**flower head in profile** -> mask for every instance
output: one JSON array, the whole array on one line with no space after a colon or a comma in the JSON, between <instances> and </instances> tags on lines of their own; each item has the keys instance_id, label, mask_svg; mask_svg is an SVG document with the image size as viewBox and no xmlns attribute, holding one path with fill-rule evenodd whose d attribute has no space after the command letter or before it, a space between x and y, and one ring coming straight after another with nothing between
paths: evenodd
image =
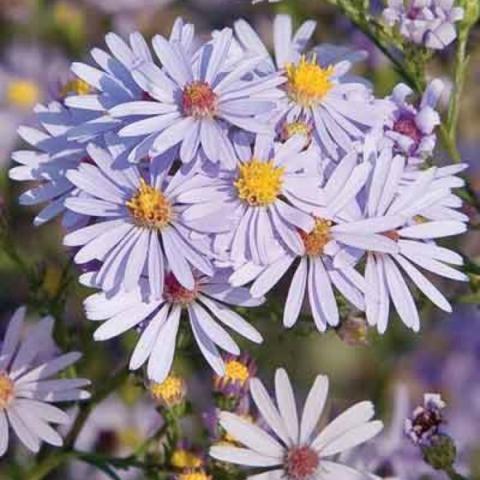
<instances>
[{"instance_id":1,"label":"flower head in profile","mask_svg":"<svg viewBox=\"0 0 480 480\"><path fill-rule=\"evenodd\" d=\"M250 475L249 479L263 478L267 479L309 480L313 479L326 480L333 478L355 478L359 473L349 467L336 462L331 457L365 442L377 435L383 428L382 422L372 419L374 412L373 405L369 402L358 403L340 415L321 431L316 429L326 403L328 392L328 378L324 376L317 377L309 393L300 419L297 409L294 393L287 373L282 369L277 369L275 377L275 405L261 381L257 379L252 379L250 389L252 397L269 430L264 429L230 412L222 412L220 416L220 425L242 446L214 445L209 454L214 458L224 462L262 469L262 473Z\"/></svg>"},{"instance_id":2,"label":"flower head in profile","mask_svg":"<svg viewBox=\"0 0 480 480\"><path fill-rule=\"evenodd\" d=\"M208 246L199 239L195 241L190 238L191 230L183 220L182 209L175 198L183 189L181 170L173 177L169 176L169 162L153 161L146 172L132 164L120 170L114 168L114 160L108 151L92 144L87 148L92 164L83 164L67 173L68 180L81 191L82 195L66 199L66 206L73 212L90 218L90 224L68 234L64 239L65 245L79 248L74 260L81 265L96 259L103 263L96 275L97 285L108 291L119 288L129 291L137 287L142 273L148 277L152 293L160 298L164 287L164 270L169 268L184 288L194 290L195 284L192 269L196 269L208 275L214 272L208 257Z\"/></svg>"},{"instance_id":3,"label":"flower head in profile","mask_svg":"<svg viewBox=\"0 0 480 480\"><path fill-rule=\"evenodd\" d=\"M212 277L195 274L194 288L188 289L182 286L171 271L165 275L164 287L161 297L157 298L150 293L148 280L141 279L139 285L130 291L109 295L103 292L92 295L85 302L86 317L95 321L106 321L95 331L94 338L99 341L107 340L135 328L141 333L131 358L130 369L135 370L147 363L147 375L154 382L161 384L167 379L174 359L177 337L183 321L188 321L197 345L204 357L216 373L221 376L225 374L225 364L217 347L231 354L240 355L240 349L222 324L255 343L262 343L262 338L258 331L238 314L229 308L229 305L247 307L256 306L262 303L264 299L252 299L246 289L230 287L224 272L218 272ZM96 286L94 274L85 274L84 281L87 285Z\"/></svg>"},{"instance_id":4,"label":"flower head in profile","mask_svg":"<svg viewBox=\"0 0 480 480\"><path fill-rule=\"evenodd\" d=\"M442 50L454 41L457 35L455 23L462 19L464 15L464 8L455 5L455 0L388 0L387 8L384 10L383 15L388 25L392 26L396 25L401 35L411 42L435 50Z\"/></svg>"},{"instance_id":5,"label":"flower head in profile","mask_svg":"<svg viewBox=\"0 0 480 480\"><path fill-rule=\"evenodd\" d=\"M435 109L444 88L443 84L439 79L431 81L425 91L419 104L415 105L407 100L413 92L406 84L400 84L395 87L390 98L393 107L388 119L385 124L382 143L391 145L395 153L405 155L409 164L414 166L423 162L432 155L436 144L435 128L441 123L439 115Z\"/></svg>"},{"instance_id":6,"label":"flower head in profile","mask_svg":"<svg viewBox=\"0 0 480 480\"><path fill-rule=\"evenodd\" d=\"M274 59L272 59L262 41L248 23L243 20L236 21L235 31L240 43L247 52L253 52L264 57L262 73L280 72L286 79L286 83L282 86L284 94L274 115L278 131L282 132L300 123L307 132L313 127L313 134L323 152L336 161L352 149L357 141L361 141L368 130L382 123L388 110L388 105L384 102L375 101L370 87L347 74L354 63L364 56L360 53L327 45L316 46L312 51L305 51L317 23L308 21L301 25L297 32L293 32L292 19L287 15L277 15L274 24Z\"/></svg>"},{"instance_id":7,"label":"flower head in profile","mask_svg":"<svg viewBox=\"0 0 480 480\"><path fill-rule=\"evenodd\" d=\"M81 388L89 385L91 381L84 379L55 379L56 374L78 361L81 355L75 352L57 356L51 351L45 351L45 345L51 345L52 339L53 318L47 317L38 322L22 340L21 336L24 325L25 308L18 309L12 317L0 348L0 456L5 455L9 442L9 425L27 449L35 453L39 451L42 441L59 448L63 443L62 437L49 424L69 424L71 419L65 412L50 404L60 402L68 402L88 399L91 395Z\"/></svg>"},{"instance_id":8,"label":"flower head in profile","mask_svg":"<svg viewBox=\"0 0 480 480\"><path fill-rule=\"evenodd\" d=\"M110 110L111 115L124 121L125 125L118 133L128 143L132 137L141 137L129 158L136 161L147 155L158 156L173 147L179 147L179 157L185 164L197 159L197 153L201 150L203 157L226 168L234 168L232 152L233 148L228 134L231 126L253 133L268 133L273 129L263 122L258 122L257 117L274 109L281 93L276 87L285 81L280 75L271 75L267 78L254 78L251 74L255 66L261 59L257 57L245 56L232 66L228 56L234 40L231 29L225 28L197 50L190 49L177 39L166 39L158 34L153 40L153 47L161 63L162 69L152 62L145 62L136 66L133 73L138 85L148 93L149 100L121 103Z\"/></svg>"}]
</instances>

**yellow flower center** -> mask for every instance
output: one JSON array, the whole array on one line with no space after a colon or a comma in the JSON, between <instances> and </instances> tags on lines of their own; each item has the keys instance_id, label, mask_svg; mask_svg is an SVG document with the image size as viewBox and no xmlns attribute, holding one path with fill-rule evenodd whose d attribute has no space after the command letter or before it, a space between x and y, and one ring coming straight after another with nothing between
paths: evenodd
<instances>
[{"instance_id":1,"label":"yellow flower center","mask_svg":"<svg viewBox=\"0 0 480 480\"><path fill-rule=\"evenodd\" d=\"M183 399L185 394L186 388L183 378L173 374L168 376L164 382L160 383L153 383L150 387L150 391L152 395L156 400L164 402L168 406L173 406L179 404Z\"/></svg>"},{"instance_id":2,"label":"yellow flower center","mask_svg":"<svg viewBox=\"0 0 480 480\"><path fill-rule=\"evenodd\" d=\"M26 110L31 108L41 100L41 93L37 84L32 81L26 80L14 80L7 86L6 97L9 104L19 108L26 109Z\"/></svg>"},{"instance_id":3,"label":"yellow flower center","mask_svg":"<svg viewBox=\"0 0 480 480\"><path fill-rule=\"evenodd\" d=\"M312 135L312 126L305 122L301 121L295 121L297 122L285 123L283 126L281 132L282 139L286 141L287 140L295 135L303 135L308 138Z\"/></svg>"},{"instance_id":4,"label":"yellow flower center","mask_svg":"<svg viewBox=\"0 0 480 480\"><path fill-rule=\"evenodd\" d=\"M273 161L268 162L264 162L254 159L252 161L242 164L239 168L240 172L238 178L234 184L237 190L239 198L252 206L265 206L273 203L277 198L281 192L283 181L284 168L274 166Z\"/></svg>"},{"instance_id":5,"label":"yellow flower center","mask_svg":"<svg viewBox=\"0 0 480 480\"><path fill-rule=\"evenodd\" d=\"M142 178L140 186L135 194L130 200L125 203L135 221L140 226L150 229L160 230L167 226L172 219L172 206L164 194L148 184Z\"/></svg>"},{"instance_id":6,"label":"yellow flower center","mask_svg":"<svg viewBox=\"0 0 480 480\"><path fill-rule=\"evenodd\" d=\"M324 96L330 91L333 86L332 78L333 70L333 66L323 68L317 64L316 59L308 60L303 55L298 64L291 63L286 66L287 81L287 91L292 100L303 107L311 107L323 99Z\"/></svg>"},{"instance_id":7,"label":"yellow flower center","mask_svg":"<svg viewBox=\"0 0 480 480\"><path fill-rule=\"evenodd\" d=\"M181 449L176 449L172 454L170 461L171 465L176 468L181 469L193 469L200 468L203 464L202 458L194 453L187 450Z\"/></svg>"},{"instance_id":8,"label":"yellow flower center","mask_svg":"<svg viewBox=\"0 0 480 480\"><path fill-rule=\"evenodd\" d=\"M142 442L142 438L139 432L135 428L131 427L121 430L119 433L119 438L120 444L131 449L134 449L139 446Z\"/></svg>"},{"instance_id":9,"label":"yellow flower center","mask_svg":"<svg viewBox=\"0 0 480 480\"><path fill-rule=\"evenodd\" d=\"M14 385L11 379L4 373L0 373L0 410L6 409L14 397Z\"/></svg>"},{"instance_id":10,"label":"yellow flower center","mask_svg":"<svg viewBox=\"0 0 480 480\"><path fill-rule=\"evenodd\" d=\"M178 480L212 480L212 477L202 470L198 471L189 471L182 473L177 476Z\"/></svg>"},{"instance_id":11,"label":"yellow flower center","mask_svg":"<svg viewBox=\"0 0 480 480\"><path fill-rule=\"evenodd\" d=\"M299 230L299 232L304 244L306 256L318 256L323 254L324 248L331 238L331 232L330 230L333 224L330 220L319 218L315 218L315 225L312 231L308 233Z\"/></svg>"},{"instance_id":12,"label":"yellow flower center","mask_svg":"<svg viewBox=\"0 0 480 480\"><path fill-rule=\"evenodd\" d=\"M80 78L76 78L69 81L65 83L65 84L61 90L61 97L65 97L69 95L86 95L92 93L92 87L86 82Z\"/></svg>"},{"instance_id":13,"label":"yellow flower center","mask_svg":"<svg viewBox=\"0 0 480 480\"><path fill-rule=\"evenodd\" d=\"M237 360L230 360L225 363L225 373L224 378L229 381L234 382L238 382L242 384L242 385L246 383L250 376L248 367L244 364Z\"/></svg>"}]
</instances>

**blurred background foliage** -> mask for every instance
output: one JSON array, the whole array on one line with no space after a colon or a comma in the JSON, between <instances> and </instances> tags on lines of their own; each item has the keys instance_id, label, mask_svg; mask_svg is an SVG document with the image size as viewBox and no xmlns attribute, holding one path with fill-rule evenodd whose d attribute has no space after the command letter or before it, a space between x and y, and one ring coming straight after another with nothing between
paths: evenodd
<instances>
[{"instance_id":1,"label":"blurred background foliage","mask_svg":"<svg viewBox=\"0 0 480 480\"><path fill-rule=\"evenodd\" d=\"M24 187L7 179L11 151L20 146L16 133L17 126L35 124L31 111L36 103L58 98L69 79L69 65L72 60L88 59L89 48L103 45L103 35L112 30L124 35L137 30L149 37L156 33L168 34L174 19L179 15L195 23L199 34L206 36L211 29L231 25L237 17L246 17L266 39L270 38L271 22L274 11L289 12L298 21L311 17L318 21L315 40L368 50L370 57L358 71L373 82L378 96L387 95L400 78L386 58L326 0L292 0L274 4L263 3L255 6L243 0L0 0L0 208L2 225L8 228L8 241L19 255L16 263L4 249L0 251L0 331L4 330L9 315L16 306L27 302L33 312L55 314L64 326L57 329L56 334L62 345L85 351L85 359L80 367L82 375L101 382L126 358L135 338L129 335L107 345L90 342L93 327L83 317L81 302L87 292L78 285L69 263L69 255L61 245L61 226L55 222L36 229L31 224L35 210L18 206L17 198ZM465 455L464 465L470 465L480 480L480 322L480 271L479 212L466 203L465 208L471 218L471 231L456 241L455 248L470 259L471 283L465 286L446 282L443 289L456 302L453 316L442 315L429 304L422 309L422 332L418 336L406 330L397 318L384 337L365 330L362 323L350 318L341 330L323 335L313 332L308 318L297 328L287 331L281 328L281 307L272 301L262 308L248 314L266 338L263 347L247 347L259 364L259 376L271 379L274 367L285 366L299 385L308 386L317 373L330 375L334 400L330 409L337 411L359 399L371 398L378 406L382 417L388 420L392 413L394 388L400 381L408 386L412 404L418 403L424 391L439 391L447 397L450 424ZM461 108L459 144L464 160L471 165L467 175L480 195L480 28L477 24L469 44L471 61ZM208 396L210 376L187 337L183 338L177 368L188 377L193 397L202 404ZM449 86L452 63L452 47L435 56L429 67L429 76L442 78ZM146 396L138 381L131 379L118 393L128 409ZM98 478L70 469L50 477L61 479ZM21 478L13 469L5 470L0 460L0 480ZM125 419L118 419L117 435L128 444L133 435L119 435ZM18 459L27 464L33 459L17 452ZM445 158L440 149L434 161L443 162ZM444 478L432 472L430 478Z\"/></svg>"}]
</instances>

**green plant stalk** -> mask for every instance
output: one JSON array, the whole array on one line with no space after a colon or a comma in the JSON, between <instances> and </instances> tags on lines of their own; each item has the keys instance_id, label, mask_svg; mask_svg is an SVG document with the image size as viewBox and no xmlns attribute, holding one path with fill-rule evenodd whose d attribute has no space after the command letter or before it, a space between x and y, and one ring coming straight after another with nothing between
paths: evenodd
<instances>
[{"instance_id":1,"label":"green plant stalk","mask_svg":"<svg viewBox=\"0 0 480 480\"><path fill-rule=\"evenodd\" d=\"M445 471L444 469L445 472L451 480L469 480L469 479L457 473L453 466Z\"/></svg>"}]
</instances>

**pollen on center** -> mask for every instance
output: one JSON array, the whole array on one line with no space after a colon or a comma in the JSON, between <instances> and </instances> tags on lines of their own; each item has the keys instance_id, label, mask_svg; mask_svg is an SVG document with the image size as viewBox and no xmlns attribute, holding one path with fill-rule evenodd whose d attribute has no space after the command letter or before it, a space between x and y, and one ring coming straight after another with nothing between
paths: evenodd
<instances>
[{"instance_id":1,"label":"pollen on center","mask_svg":"<svg viewBox=\"0 0 480 480\"><path fill-rule=\"evenodd\" d=\"M7 408L14 396L14 385L11 379L4 373L0 373L0 410Z\"/></svg>"},{"instance_id":2,"label":"pollen on center","mask_svg":"<svg viewBox=\"0 0 480 480\"><path fill-rule=\"evenodd\" d=\"M160 230L166 227L172 219L172 208L171 204L164 194L141 179L139 188L135 194L125 203L128 209L135 222L139 225L143 227L156 230Z\"/></svg>"},{"instance_id":3,"label":"pollen on center","mask_svg":"<svg viewBox=\"0 0 480 480\"><path fill-rule=\"evenodd\" d=\"M287 91L291 99L303 107L311 107L323 99L324 96L330 91L333 86L332 78L333 70L333 65L323 69L316 61L316 58L309 60L303 55L298 64L291 63L286 66L287 82Z\"/></svg>"},{"instance_id":4,"label":"pollen on center","mask_svg":"<svg viewBox=\"0 0 480 480\"><path fill-rule=\"evenodd\" d=\"M331 228L333 224L330 220L319 218L315 218L315 225L312 231L308 233L300 230L299 233L303 241L306 255L311 256L318 256L323 254L325 247L331 238Z\"/></svg>"},{"instance_id":5,"label":"pollen on center","mask_svg":"<svg viewBox=\"0 0 480 480\"><path fill-rule=\"evenodd\" d=\"M275 166L272 161L268 162L264 162L254 159L252 161L242 164L239 168L239 175L234 184L237 190L239 198L252 206L266 206L272 204L277 198L280 195L283 183L284 168Z\"/></svg>"},{"instance_id":6,"label":"pollen on center","mask_svg":"<svg viewBox=\"0 0 480 480\"><path fill-rule=\"evenodd\" d=\"M185 116L192 116L196 118L210 117L215 115L217 107L217 96L209 84L203 81L195 81L185 86L185 87L182 93L182 105Z\"/></svg>"}]
</instances>

